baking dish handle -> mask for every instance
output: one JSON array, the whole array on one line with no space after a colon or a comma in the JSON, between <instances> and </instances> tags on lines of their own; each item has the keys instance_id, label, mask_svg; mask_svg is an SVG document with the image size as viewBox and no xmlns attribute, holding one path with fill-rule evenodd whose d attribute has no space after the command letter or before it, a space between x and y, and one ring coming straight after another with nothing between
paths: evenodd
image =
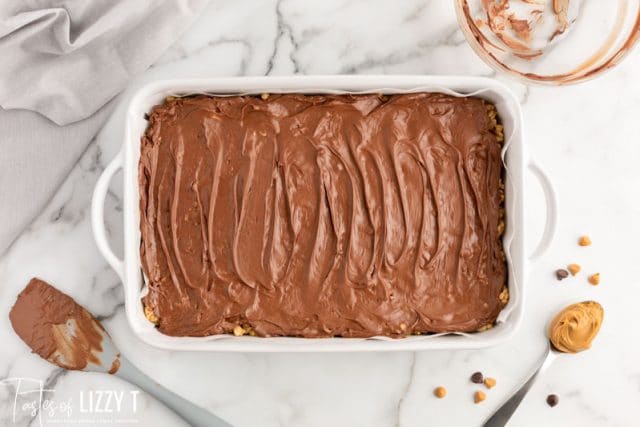
<instances>
[{"instance_id":1,"label":"baking dish handle","mask_svg":"<svg viewBox=\"0 0 640 427\"><path fill-rule=\"evenodd\" d=\"M116 272L122 281L124 274L124 262L116 256L110 247L107 236L104 220L104 203L109 187L110 182L115 173L123 167L123 156L121 150L103 172L96 184L92 199L91 214L92 227L96 244L99 250L105 258L108 263Z\"/></svg>"},{"instance_id":2,"label":"baking dish handle","mask_svg":"<svg viewBox=\"0 0 640 427\"><path fill-rule=\"evenodd\" d=\"M528 166L529 171L536 177L540 184L543 191L546 203L546 217L544 229L542 236L537 246L529 257L530 261L536 259L546 252L552 242L556 232L558 217L558 204L556 194L550 180L547 175L536 162L530 159Z\"/></svg>"}]
</instances>

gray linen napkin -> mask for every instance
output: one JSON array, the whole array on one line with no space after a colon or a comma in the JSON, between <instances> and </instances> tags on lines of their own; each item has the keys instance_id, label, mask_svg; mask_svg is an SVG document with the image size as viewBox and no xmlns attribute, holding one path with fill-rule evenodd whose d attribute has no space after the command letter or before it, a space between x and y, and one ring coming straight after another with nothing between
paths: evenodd
<instances>
[{"instance_id":1,"label":"gray linen napkin","mask_svg":"<svg viewBox=\"0 0 640 427\"><path fill-rule=\"evenodd\" d=\"M209 0L2 0L0 4L0 252L1 255L24 227L28 225L49 200L107 117L111 107L107 103L124 88L133 76L145 70L179 37Z\"/></svg>"}]
</instances>

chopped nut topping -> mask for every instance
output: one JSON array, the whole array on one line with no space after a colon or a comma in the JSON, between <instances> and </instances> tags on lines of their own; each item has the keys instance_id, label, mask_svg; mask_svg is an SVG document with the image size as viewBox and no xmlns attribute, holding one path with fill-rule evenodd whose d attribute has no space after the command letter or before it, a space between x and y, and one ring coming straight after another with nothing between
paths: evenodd
<instances>
[{"instance_id":1,"label":"chopped nut topping","mask_svg":"<svg viewBox=\"0 0 640 427\"><path fill-rule=\"evenodd\" d=\"M477 332L482 332L490 329L494 326L493 325L494 324L490 324L492 323L481 326L478 330L477 328Z\"/></svg>"},{"instance_id":2,"label":"chopped nut topping","mask_svg":"<svg viewBox=\"0 0 640 427\"><path fill-rule=\"evenodd\" d=\"M144 314L147 319L151 322L155 324L157 324L159 320L160 319L156 316L151 307L145 306L144 309Z\"/></svg>"},{"instance_id":3,"label":"chopped nut topping","mask_svg":"<svg viewBox=\"0 0 640 427\"><path fill-rule=\"evenodd\" d=\"M491 126L493 128L495 128L497 124L497 112L495 106L491 104L487 104L487 113L490 120Z\"/></svg>"},{"instance_id":4,"label":"chopped nut topping","mask_svg":"<svg viewBox=\"0 0 640 427\"><path fill-rule=\"evenodd\" d=\"M245 330L242 326L238 325L236 325L233 330L233 334L236 336L241 336L245 335L246 331Z\"/></svg>"},{"instance_id":5,"label":"chopped nut topping","mask_svg":"<svg viewBox=\"0 0 640 427\"><path fill-rule=\"evenodd\" d=\"M508 303L509 299L509 291L507 287L505 285L499 295L499 299L503 305L506 305Z\"/></svg>"}]
</instances>

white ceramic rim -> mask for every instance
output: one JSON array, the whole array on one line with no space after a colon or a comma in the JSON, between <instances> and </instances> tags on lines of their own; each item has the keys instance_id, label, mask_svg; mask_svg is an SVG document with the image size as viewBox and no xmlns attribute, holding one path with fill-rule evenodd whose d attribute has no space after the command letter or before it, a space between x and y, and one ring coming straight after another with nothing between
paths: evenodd
<instances>
[{"instance_id":1,"label":"white ceramic rim","mask_svg":"<svg viewBox=\"0 0 640 427\"><path fill-rule=\"evenodd\" d=\"M302 76L280 77L245 77L169 80L154 82L143 87L133 97L127 109L123 147L114 160L109 164L96 184L92 205L92 223L97 246L121 278L124 286L126 315L134 334L150 345L169 350L262 352L383 351L449 349L474 349L496 345L505 341L514 334L522 319L524 307L524 293L528 261L543 254L554 236L557 219L557 204L555 194L548 178L526 154L524 146L522 115L518 101L507 87L489 78L454 76L370 76ZM397 339L378 337L366 339L356 338L324 338L260 337L221 335L205 337L173 337L162 334L145 318L140 300L144 286L140 260L138 169L140 138L148 123L144 118L145 113L169 95L176 96L199 93L222 95L272 93L404 93L419 92L442 92L457 96L479 96L494 103L505 127L506 144L503 153L506 169L506 214L507 226L504 241L509 269L510 301L500 314L495 326L489 330L470 334L440 334ZM528 258L524 253L526 240L524 199L524 174L528 167L538 179L544 191L547 204L547 220L542 238L536 250ZM109 247L103 219L104 200L111 178L120 168L124 171L124 260L120 260Z\"/></svg>"}]
</instances>

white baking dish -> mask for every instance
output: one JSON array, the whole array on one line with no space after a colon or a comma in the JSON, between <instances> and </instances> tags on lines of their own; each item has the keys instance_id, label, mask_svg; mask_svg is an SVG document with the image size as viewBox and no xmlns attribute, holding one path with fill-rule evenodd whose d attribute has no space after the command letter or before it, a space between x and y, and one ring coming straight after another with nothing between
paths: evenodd
<instances>
[{"instance_id":1,"label":"white baking dish","mask_svg":"<svg viewBox=\"0 0 640 427\"><path fill-rule=\"evenodd\" d=\"M521 110L518 102L508 88L491 79L474 77L430 76L298 76L294 77L253 77L174 80L155 82L144 87L133 97L127 112L123 148L107 167L96 185L92 206L92 220L97 246L121 278L124 286L126 314L131 327L136 335L147 344L166 349L182 350L268 352L277 351L378 351L444 349L470 349L495 345L508 339L515 331L523 315L525 286L528 261L546 250L555 232L556 216L556 199L549 181L537 166L527 157L524 142ZM140 299L146 290L139 257L140 240L139 221L138 163L140 154L140 139L148 123L143 117L153 106L162 102L165 97L201 93L220 95L287 92L306 93L346 93L351 92L402 93L415 91L442 92L458 96L475 95L495 103L505 128L506 204L507 227L504 241L509 267L510 301L500 314L494 327L487 331L468 334L441 334L394 339L379 337L366 339L352 338L298 338L280 337L266 338L243 336L220 335L205 337L173 337L162 334L145 317ZM527 258L524 252L526 236L523 200L525 172L528 167L540 181L547 200L547 219L543 236L533 255ZM118 259L111 250L107 241L103 218L104 200L111 177L120 169L124 171L124 260Z\"/></svg>"}]
</instances>

